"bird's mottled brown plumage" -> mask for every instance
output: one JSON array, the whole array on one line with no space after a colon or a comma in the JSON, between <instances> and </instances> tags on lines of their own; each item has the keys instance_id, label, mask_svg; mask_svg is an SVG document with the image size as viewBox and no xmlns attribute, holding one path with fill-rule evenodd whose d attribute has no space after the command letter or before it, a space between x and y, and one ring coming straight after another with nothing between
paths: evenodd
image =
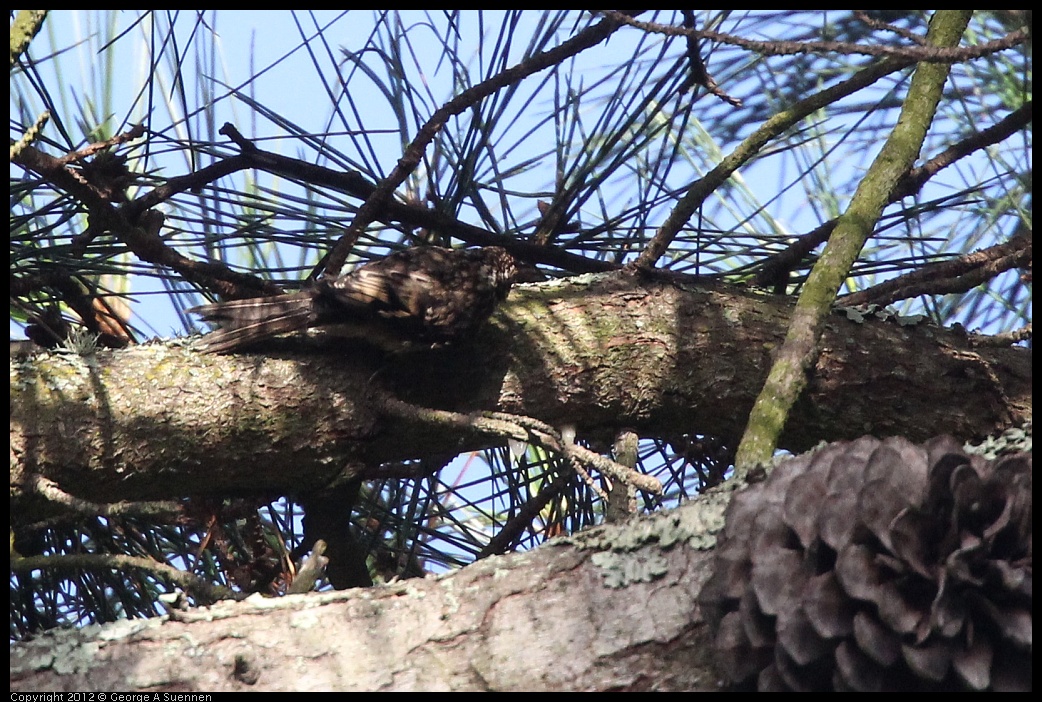
<instances>
[{"instance_id":1,"label":"bird's mottled brown plumage","mask_svg":"<svg viewBox=\"0 0 1042 702\"><path fill-rule=\"evenodd\" d=\"M415 247L392 254L381 260L364 265L336 279L321 279L309 290L269 297L223 302L197 307L189 311L221 327L204 338L205 350L212 352L232 351L275 335L321 326L374 321L407 339L433 343L451 343L471 336L492 313L497 303L506 297L516 274L516 263L507 251L499 247L472 249L449 249L434 247Z\"/></svg>"}]
</instances>

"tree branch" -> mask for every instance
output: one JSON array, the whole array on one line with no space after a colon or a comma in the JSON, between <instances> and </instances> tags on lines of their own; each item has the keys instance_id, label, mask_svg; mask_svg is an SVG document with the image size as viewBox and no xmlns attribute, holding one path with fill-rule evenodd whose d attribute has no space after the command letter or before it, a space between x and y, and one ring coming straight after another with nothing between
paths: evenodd
<instances>
[{"instance_id":1,"label":"tree branch","mask_svg":"<svg viewBox=\"0 0 1042 702\"><path fill-rule=\"evenodd\" d=\"M784 55L816 54L831 55L840 54L895 58L913 62L953 63L987 56L1019 45L1029 40L1031 32L1026 28L1018 29L997 40L970 47L941 47L921 44L900 47L832 41L764 41L752 40L736 35L707 30L700 30L679 26L640 21L617 11L597 11L605 16L644 31L671 36L693 37L739 47L758 54L771 56Z\"/></svg>"},{"instance_id":2,"label":"tree branch","mask_svg":"<svg viewBox=\"0 0 1042 702\"><path fill-rule=\"evenodd\" d=\"M718 682L710 662L708 632L695 601L708 574L707 564L713 529L723 521L697 503L617 527L594 529L528 553L488 558L444 577L419 579L373 588L218 603L212 607L173 612L167 617L55 633L11 646L11 686L15 691L110 689L142 691L159 689L272 691L305 684L316 690L608 690L715 690ZM208 665L183 666L183 657L206 650ZM54 646L85 663L80 667L53 656ZM282 645L270 646L274 632Z\"/></svg>"},{"instance_id":3,"label":"tree branch","mask_svg":"<svg viewBox=\"0 0 1042 702\"><path fill-rule=\"evenodd\" d=\"M888 198L888 203L894 203L905 197L917 194L926 182L943 169L975 151L1000 142L1032 122L1032 103L1029 101L994 125L953 144L921 166L912 168L902 176ZM755 284L765 287L783 286L787 281L789 272L805 259L810 252L829 239L839 218L833 218L798 238L784 249L757 263L758 270L754 280Z\"/></svg>"},{"instance_id":4,"label":"tree branch","mask_svg":"<svg viewBox=\"0 0 1042 702\"><path fill-rule=\"evenodd\" d=\"M851 78L808 97L774 115L758 128L706 175L690 185L635 263L640 267L651 268L665 252L680 230L706 199L739 168L759 153L763 146L812 113L841 98L869 86L883 77L906 67L910 63L902 59L886 59L856 72Z\"/></svg>"},{"instance_id":5,"label":"tree branch","mask_svg":"<svg viewBox=\"0 0 1042 702\"><path fill-rule=\"evenodd\" d=\"M215 356L196 354L182 342L147 345L124 351L99 351L91 358L51 353L11 362L11 481L17 494L30 475L42 475L71 495L91 501L162 500L190 494L239 494L244 487L269 494L297 494L329 484L348 465L376 465L442 452L456 453L503 443L478 431L386 416L376 398L385 391L411 404L459 413L490 411L531 417L553 427L575 424L579 438L610 443L621 424L643 436L668 437L699 432L736 439L791 315L791 302L722 285L697 287L613 273L518 287L472 347L419 352L390 357L336 340L280 340L258 354ZM1018 348L986 348L953 331L872 320L859 324L834 314L826 320L822 356L782 438L782 445L799 452L823 440L901 434L915 441L946 432L965 439L993 433L1031 417L1031 352ZM47 518L51 514L24 514L27 522Z\"/></svg>"},{"instance_id":6,"label":"tree branch","mask_svg":"<svg viewBox=\"0 0 1042 702\"><path fill-rule=\"evenodd\" d=\"M343 265L349 253L367 226L376 219L396 188L405 180L419 162L427 146L450 118L504 87L561 62L603 41L622 25L615 19L605 19L552 49L537 54L460 93L440 108L428 119L408 146L393 171L378 184L377 188L357 212L351 226L334 248L327 262L326 272L335 275Z\"/></svg>"},{"instance_id":7,"label":"tree branch","mask_svg":"<svg viewBox=\"0 0 1042 702\"><path fill-rule=\"evenodd\" d=\"M944 64L920 63L912 79L898 122L858 188L845 213L841 216L821 258L815 265L797 302L785 341L752 410L736 456L736 470L741 471L769 460L776 448L790 411L808 382L807 374L815 363L819 352L818 344L828 313L835 301L839 288L871 233L898 179L909 169L918 155L940 99L951 66ZM956 46L973 12L937 10L931 20L928 38L939 47Z\"/></svg>"}]
</instances>

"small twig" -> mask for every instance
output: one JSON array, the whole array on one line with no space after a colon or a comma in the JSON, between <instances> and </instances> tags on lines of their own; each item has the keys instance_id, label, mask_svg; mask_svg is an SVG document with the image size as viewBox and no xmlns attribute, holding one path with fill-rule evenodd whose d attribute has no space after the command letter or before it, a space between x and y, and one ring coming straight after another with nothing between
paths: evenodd
<instances>
[{"instance_id":1,"label":"small twig","mask_svg":"<svg viewBox=\"0 0 1042 702\"><path fill-rule=\"evenodd\" d=\"M476 555L476 560L508 551L525 529L529 527L535 518L551 501L559 496L572 479L571 473L563 471L548 485L544 485L539 492L518 508L512 519L508 520L502 527Z\"/></svg>"},{"instance_id":2,"label":"small twig","mask_svg":"<svg viewBox=\"0 0 1042 702\"><path fill-rule=\"evenodd\" d=\"M145 127L141 124L134 125L127 131L121 134L116 135L106 140L90 144L76 151L70 152L56 160L62 166L81 161L101 151L127 142L131 140L139 138L145 134Z\"/></svg>"},{"instance_id":3,"label":"small twig","mask_svg":"<svg viewBox=\"0 0 1042 702\"><path fill-rule=\"evenodd\" d=\"M12 557L10 565L11 571L26 573L38 570L48 570L70 572L85 570L122 570L133 568L144 570L162 579L173 583L198 599L200 604L209 604L224 599L241 600L246 598L249 593L237 592L223 586L217 585L195 575L148 558L113 554L104 555L96 554L62 554L24 557Z\"/></svg>"},{"instance_id":4,"label":"small twig","mask_svg":"<svg viewBox=\"0 0 1042 702\"><path fill-rule=\"evenodd\" d=\"M342 172L259 149L231 124L226 124L219 130L242 149L240 153L189 174L173 178L124 206L127 221L136 221L146 212L183 192L197 192L210 183L237 171L256 168L273 174L332 189L360 199L366 199L375 192L376 185L356 171ZM519 259L546 264L577 273L607 271L619 267L609 262L592 259L559 249L542 247L462 222L446 213L437 212L419 204L405 203L390 199L379 219L388 222L399 222L410 227L423 227L448 234L471 244L486 246L495 245L505 247ZM152 254L161 258L161 263L179 272L194 270L199 274L191 278L228 299L234 299L281 292L275 284L256 277L235 272L220 263L194 263L190 259L162 254L160 246L148 247Z\"/></svg>"},{"instance_id":5,"label":"small twig","mask_svg":"<svg viewBox=\"0 0 1042 702\"><path fill-rule=\"evenodd\" d=\"M528 76L557 64L603 41L622 25L617 19L611 18L590 27L554 48L535 55L463 91L434 112L407 147L394 169L378 185L375 191L358 210L351 225L332 250L326 265L326 275L336 275L366 228L376 219L390 201L395 190L418 165L426 149L451 117L460 114L491 94Z\"/></svg>"},{"instance_id":6,"label":"small twig","mask_svg":"<svg viewBox=\"0 0 1042 702\"><path fill-rule=\"evenodd\" d=\"M563 441L559 432L548 425L534 418L497 412L488 412L466 415L450 411L425 408L402 401L386 393L375 391L374 399L381 411L390 415L415 421L460 429L484 435L515 440L535 444L564 456L582 466L589 466L610 477L656 495L662 494L662 485L657 479L621 465L584 447Z\"/></svg>"},{"instance_id":7,"label":"small twig","mask_svg":"<svg viewBox=\"0 0 1042 702\"><path fill-rule=\"evenodd\" d=\"M86 206L93 217L103 216L107 221L118 220L118 214L104 194L87 181L78 173L65 167L61 159L52 156L32 146L26 146L12 157L12 163L22 166L36 173L44 178L58 189L67 192Z\"/></svg>"},{"instance_id":8,"label":"small twig","mask_svg":"<svg viewBox=\"0 0 1042 702\"><path fill-rule=\"evenodd\" d=\"M45 110L17 141L12 142L10 148L10 160L14 161L21 151L39 138L41 132L48 122L51 116L49 111Z\"/></svg>"},{"instance_id":9,"label":"small twig","mask_svg":"<svg viewBox=\"0 0 1042 702\"><path fill-rule=\"evenodd\" d=\"M501 421L518 424L531 432L530 436L536 437L541 445L594 468L614 479L636 487L646 492L658 495L662 494L662 484L655 478L618 463L571 441L564 441L559 431L539 420L530 417L496 412L486 412L485 415Z\"/></svg>"},{"instance_id":10,"label":"small twig","mask_svg":"<svg viewBox=\"0 0 1042 702\"><path fill-rule=\"evenodd\" d=\"M869 16L866 11L860 10L852 10L853 16L865 25L877 30L891 32L913 43L925 46L926 42L924 37L904 28L900 28L892 24L877 20Z\"/></svg>"},{"instance_id":11,"label":"small twig","mask_svg":"<svg viewBox=\"0 0 1042 702\"><path fill-rule=\"evenodd\" d=\"M174 519L183 516L184 510L181 504L173 501L141 502L97 503L75 497L64 491L54 482L38 474L30 474L21 485L25 490L39 495L56 504L76 513L89 516L114 517L142 517L152 519Z\"/></svg>"},{"instance_id":12,"label":"small twig","mask_svg":"<svg viewBox=\"0 0 1042 702\"><path fill-rule=\"evenodd\" d=\"M912 169L900 179L890 196L891 202L916 194L928 180L941 170L976 151L998 143L1032 123L1032 102L1029 101L992 126L973 134L951 146L932 158L921 166Z\"/></svg>"},{"instance_id":13,"label":"small twig","mask_svg":"<svg viewBox=\"0 0 1042 702\"><path fill-rule=\"evenodd\" d=\"M609 499L608 493L599 486L585 469L583 465L575 458L569 458L569 463L574 471L601 500L607 503Z\"/></svg>"},{"instance_id":14,"label":"small twig","mask_svg":"<svg viewBox=\"0 0 1042 702\"><path fill-rule=\"evenodd\" d=\"M329 563L329 558L324 555L327 545L323 539L317 539L314 544L311 551L305 558L299 569L296 573L291 584L286 590L286 594L303 594L311 591L315 587L316 581L324 576L326 567Z\"/></svg>"},{"instance_id":15,"label":"small twig","mask_svg":"<svg viewBox=\"0 0 1042 702\"><path fill-rule=\"evenodd\" d=\"M684 93L694 85L700 85L707 89L710 93L737 108L742 106L742 100L733 97L724 92L708 72L701 55L699 40L701 36L696 29L694 12L690 10L681 10L683 17L683 26L693 31L686 37L687 48L686 53L688 61L688 76L679 88L679 92Z\"/></svg>"},{"instance_id":16,"label":"small twig","mask_svg":"<svg viewBox=\"0 0 1042 702\"><path fill-rule=\"evenodd\" d=\"M1032 243L1029 237L1015 237L1008 242L970 253L948 261L927 264L915 271L886 281L870 288L839 298L837 302L845 307L872 304L886 305L896 301L922 295L935 295L965 292L993 278L1004 271L1031 264L1032 256Z\"/></svg>"},{"instance_id":17,"label":"small twig","mask_svg":"<svg viewBox=\"0 0 1042 702\"><path fill-rule=\"evenodd\" d=\"M577 444L566 444L563 451L565 455L572 456L583 463L616 480L631 485L645 492L656 495L662 495L663 489L660 481L655 477L638 472Z\"/></svg>"},{"instance_id":18,"label":"small twig","mask_svg":"<svg viewBox=\"0 0 1042 702\"><path fill-rule=\"evenodd\" d=\"M1008 332L993 335L971 334L967 337L972 347L981 348L995 347L1000 348L1009 346L1032 339L1032 325L1030 323L1019 329Z\"/></svg>"},{"instance_id":19,"label":"small twig","mask_svg":"<svg viewBox=\"0 0 1042 702\"><path fill-rule=\"evenodd\" d=\"M944 168L975 151L1000 142L1032 121L1032 103L1028 102L992 126L954 144L922 165L912 169L901 178L889 196L890 204L919 192L925 183ZM833 218L800 237L786 248L772 255L759 264L760 268L755 277L754 284L763 287L776 287L787 279L787 274L802 262L810 252L828 239L838 219Z\"/></svg>"},{"instance_id":20,"label":"small twig","mask_svg":"<svg viewBox=\"0 0 1042 702\"><path fill-rule=\"evenodd\" d=\"M997 40L970 47L939 47L917 44L916 46L902 47L871 45L832 41L757 41L734 35L708 30L700 30L637 20L619 11L607 10L597 10L601 15L645 31L670 36L692 36L739 47L766 56L817 54L833 55L838 54L861 55L899 59L912 62L955 63L979 58L1006 50L1030 40L1030 31L1026 28L1018 29Z\"/></svg>"},{"instance_id":21,"label":"small twig","mask_svg":"<svg viewBox=\"0 0 1042 702\"><path fill-rule=\"evenodd\" d=\"M610 523L623 521L637 512L635 489L623 482L616 482L611 488L606 509L605 520ZM633 431L626 429L619 432L614 443L614 454L618 463L634 470L638 460L638 435Z\"/></svg>"},{"instance_id":22,"label":"small twig","mask_svg":"<svg viewBox=\"0 0 1042 702\"><path fill-rule=\"evenodd\" d=\"M648 269L653 268L659 259L666 251L681 229L709 196L727 180L738 169L757 155L766 144L812 113L841 98L859 91L888 75L906 67L910 63L901 59L887 59L868 66L857 72L848 79L805 98L771 117L740 144L707 174L690 185L661 225L638 258L630 267Z\"/></svg>"}]
</instances>

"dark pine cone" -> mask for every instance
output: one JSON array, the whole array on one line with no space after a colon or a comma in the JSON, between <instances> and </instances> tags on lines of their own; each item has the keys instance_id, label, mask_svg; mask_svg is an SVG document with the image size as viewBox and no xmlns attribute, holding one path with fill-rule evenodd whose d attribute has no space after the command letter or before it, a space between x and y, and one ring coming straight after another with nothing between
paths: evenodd
<instances>
[{"instance_id":1,"label":"dark pine cone","mask_svg":"<svg viewBox=\"0 0 1042 702\"><path fill-rule=\"evenodd\" d=\"M516 273L516 263L507 251L498 247L471 249L449 249L434 247L417 247L394 253L381 260L364 265L336 279L321 279L310 289L297 293L216 303L188 310L221 327L204 339L205 351L227 352L277 335L313 327L377 321L405 339L434 343L451 343L471 336L492 313L497 303L506 298Z\"/></svg>"},{"instance_id":2,"label":"dark pine cone","mask_svg":"<svg viewBox=\"0 0 1042 702\"><path fill-rule=\"evenodd\" d=\"M863 438L851 443L837 443L778 465L766 481L738 493L730 504L712 575L701 593L702 608L713 632L718 666L732 684L766 689L947 690L1030 689L1032 641L1031 454L1021 453L993 460L967 455L953 439L944 437L918 447L902 439Z\"/></svg>"}]
</instances>

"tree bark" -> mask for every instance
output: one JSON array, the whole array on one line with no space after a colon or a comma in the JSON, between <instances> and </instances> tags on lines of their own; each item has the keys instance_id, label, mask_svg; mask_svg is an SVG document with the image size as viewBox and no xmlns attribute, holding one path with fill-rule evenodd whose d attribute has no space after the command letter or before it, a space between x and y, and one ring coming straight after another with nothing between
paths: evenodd
<instances>
[{"instance_id":1,"label":"tree bark","mask_svg":"<svg viewBox=\"0 0 1042 702\"><path fill-rule=\"evenodd\" d=\"M489 445L488 435L382 414L377 396L385 391L416 405L466 412L489 410L528 415L556 426L574 424L578 438L609 442L619 427L631 427L644 437L697 432L736 438L785 331L791 301L720 285L692 286L613 272L518 288L473 346L386 356L366 347L336 342L316 348L289 339L260 354L201 356L182 341L146 345L126 351L98 351L95 355L51 354L11 362L11 481L15 497L26 475L43 475L74 495L94 501L158 500L190 494L290 493L318 488L347 471L363 478L366 467L436 452L457 452ZM892 321L856 322L835 313L827 326L820 360L783 436L782 446L798 453L823 440L902 435L916 442L946 432L965 440L994 433L1031 417L1030 350L974 346L966 334L929 325L904 326Z\"/></svg>"},{"instance_id":2,"label":"tree bark","mask_svg":"<svg viewBox=\"0 0 1042 702\"><path fill-rule=\"evenodd\" d=\"M727 494L715 494L683 507L616 526L595 528L574 537L556 539L533 551L483 560L451 574L371 588L266 599L257 595L243 602L175 612L166 617L54 632L10 646L12 691L190 692L195 691L584 690L714 690L718 685L709 660L708 634L695 601L707 575L712 534L720 528Z\"/></svg>"},{"instance_id":3,"label":"tree bark","mask_svg":"<svg viewBox=\"0 0 1042 702\"><path fill-rule=\"evenodd\" d=\"M274 345L263 354L202 356L180 341L86 356L51 354L12 362L12 520L40 518L20 492L23 477L43 475L76 496L104 502L250 492L300 493L386 461L488 444L488 435L387 415L378 396L385 391L414 404L463 412L490 410L529 415L553 424L575 424L579 438L601 438L626 425L647 436L696 431L736 437L787 324L790 301L717 285L695 287L621 273L590 275L517 289L475 346L393 356L334 341L335 350L294 340ZM56 632L11 647L12 685L15 690L215 691L220 690L712 690L718 683L706 658L709 646L696 601L732 484L681 508L559 539L531 552L483 560L452 574L360 590L250 600L182 611L165 618ZM1030 353L1022 349L974 347L967 335L926 325L908 327L892 322L857 323L837 313L828 325L821 360L788 428L785 445L798 451L822 439L901 434L914 440L945 432L964 438L996 431L1031 417Z\"/></svg>"}]
</instances>

